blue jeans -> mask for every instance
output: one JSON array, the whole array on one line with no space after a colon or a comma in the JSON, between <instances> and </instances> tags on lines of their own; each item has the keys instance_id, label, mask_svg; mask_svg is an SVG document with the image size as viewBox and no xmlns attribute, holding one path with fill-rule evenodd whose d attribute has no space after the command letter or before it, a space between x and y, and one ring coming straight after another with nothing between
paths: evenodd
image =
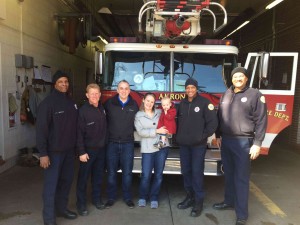
<instances>
[{"instance_id":1,"label":"blue jeans","mask_svg":"<svg viewBox=\"0 0 300 225\"><path fill-rule=\"evenodd\" d=\"M116 200L117 186L117 172L121 167L122 173L122 184L123 198L125 201L133 199L132 198L131 188L132 184L132 172L133 168L134 150L134 142L121 143L113 142L109 142L107 147L107 151L106 156L108 183L107 190L108 200Z\"/></svg>"},{"instance_id":2,"label":"blue jeans","mask_svg":"<svg viewBox=\"0 0 300 225\"><path fill-rule=\"evenodd\" d=\"M196 202L197 201L203 201L204 197L203 183L204 175L204 162L206 150L206 146L180 146L180 154L181 172L183 176L184 183L184 187L187 192L191 192L194 193Z\"/></svg>"},{"instance_id":3,"label":"blue jeans","mask_svg":"<svg viewBox=\"0 0 300 225\"><path fill-rule=\"evenodd\" d=\"M242 219L248 219L248 201L249 191L250 169L251 165L249 152L251 147L253 143L253 138L248 138L222 137L221 153L222 161L224 169L225 181L225 197L224 202L233 206L234 204L237 218Z\"/></svg>"},{"instance_id":4,"label":"blue jeans","mask_svg":"<svg viewBox=\"0 0 300 225\"><path fill-rule=\"evenodd\" d=\"M146 199L150 198L150 201L158 201L158 198L162 181L163 179L163 171L165 166L165 162L167 158L169 148L168 147L164 148L163 148L156 152L152 153L142 153L142 173L140 183L139 191L140 199ZM154 176L151 184L152 171L154 168Z\"/></svg>"},{"instance_id":5,"label":"blue jeans","mask_svg":"<svg viewBox=\"0 0 300 225\"><path fill-rule=\"evenodd\" d=\"M105 148L101 148L96 150L91 150L87 149L86 152L89 156L89 160L86 162L80 162L77 184L77 208L82 209L86 208L86 199L87 185L89 177L91 174L92 192L92 202L95 203L99 202L101 198L101 191L102 179L104 170L105 158Z\"/></svg>"},{"instance_id":6,"label":"blue jeans","mask_svg":"<svg viewBox=\"0 0 300 225\"><path fill-rule=\"evenodd\" d=\"M44 170L44 176L43 199L44 206L43 209L43 219L45 223L54 223L56 219L55 210L61 213L67 210L68 198L72 184L74 173L74 162L75 158L73 150L66 152L49 152L50 166Z\"/></svg>"}]
</instances>

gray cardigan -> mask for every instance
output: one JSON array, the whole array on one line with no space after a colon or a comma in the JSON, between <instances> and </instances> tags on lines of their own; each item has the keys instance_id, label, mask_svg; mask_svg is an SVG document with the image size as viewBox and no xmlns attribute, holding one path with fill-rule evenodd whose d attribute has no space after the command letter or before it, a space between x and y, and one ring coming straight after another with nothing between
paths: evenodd
<instances>
[{"instance_id":1,"label":"gray cardigan","mask_svg":"<svg viewBox=\"0 0 300 225\"><path fill-rule=\"evenodd\" d=\"M161 110L159 109L155 109L154 114L155 115L151 118L143 111L138 111L136 115L135 116L135 122L134 122L136 130L140 140L141 140L141 153L152 153L160 150L152 145L157 141L159 136L156 132L157 127L159 118L161 114ZM167 145L168 147L168 142Z\"/></svg>"}]
</instances>

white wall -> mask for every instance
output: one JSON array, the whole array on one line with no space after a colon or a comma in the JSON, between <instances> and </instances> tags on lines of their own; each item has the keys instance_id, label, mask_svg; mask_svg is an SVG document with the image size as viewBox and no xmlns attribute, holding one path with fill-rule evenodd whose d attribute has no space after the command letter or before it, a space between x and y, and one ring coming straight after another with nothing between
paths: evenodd
<instances>
[{"instance_id":1,"label":"white wall","mask_svg":"<svg viewBox=\"0 0 300 225\"><path fill-rule=\"evenodd\" d=\"M93 46L97 44L100 49L102 43L93 43L89 42L86 48L78 47L74 55L68 54L68 47L62 45L58 39L57 23L54 18L54 14L71 11L58 0L45 1L43 0L25 0L21 3L17 0L0 0L1 13L0 18L0 111L1 115L0 126L0 154L7 162L14 161L18 153L18 149L26 147L31 147L35 146L35 126L28 124L22 125L19 121L19 109L17 113L17 123L15 127L9 128L7 92L11 92L15 93L17 89L15 79L16 73L20 74L25 73L24 69L16 69L15 64L15 54L23 54L34 58L34 65L38 66L45 65L51 66L52 74L58 69L62 69L70 71L74 77L74 96L75 100L79 101L84 98L86 68L93 68L94 52ZM32 70L25 71L32 76ZM20 99L16 103L20 106Z\"/></svg>"}]
</instances>

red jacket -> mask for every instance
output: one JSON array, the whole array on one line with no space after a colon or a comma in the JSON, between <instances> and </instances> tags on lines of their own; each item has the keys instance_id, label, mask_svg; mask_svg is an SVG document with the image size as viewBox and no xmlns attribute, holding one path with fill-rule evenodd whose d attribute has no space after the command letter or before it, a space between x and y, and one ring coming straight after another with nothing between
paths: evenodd
<instances>
[{"instance_id":1,"label":"red jacket","mask_svg":"<svg viewBox=\"0 0 300 225\"><path fill-rule=\"evenodd\" d=\"M176 132L176 123L175 119L176 115L176 110L173 105L172 105L170 109L167 112L167 114L165 114L163 108L161 115L159 119L157 128L159 128L163 126L167 127L166 128L169 132L169 134L175 134Z\"/></svg>"}]
</instances>

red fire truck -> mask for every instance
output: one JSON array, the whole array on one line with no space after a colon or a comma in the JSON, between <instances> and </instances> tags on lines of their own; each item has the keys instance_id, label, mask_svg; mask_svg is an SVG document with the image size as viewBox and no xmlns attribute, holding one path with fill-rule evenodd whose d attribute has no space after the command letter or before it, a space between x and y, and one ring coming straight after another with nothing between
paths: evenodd
<instances>
[{"instance_id":1,"label":"red fire truck","mask_svg":"<svg viewBox=\"0 0 300 225\"><path fill-rule=\"evenodd\" d=\"M127 80L131 86L131 96L140 104L144 93L149 92L155 93L159 104L162 97L168 95L177 104L185 95L184 83L187 78L192 77L198 81L199 85L199 94L205 96L217 107L220 97L231 84L230 71L238 65L237 58L238 50L235 46L221 45L188 45L125 43L111 43L105 46L105 53L102 80L102 101L104 102L109 98L116 94L116 88L119 81L123 79ZM281 131L291 124L294 100L296 72L298 57L298 53L273 53L267 54L269 68L274 68L263 74L261 70L266 68L266 64L262 64L266 57L266 53L250 53L245 65L251 73L250 86L259 89L265 96L268 109L268 124L267 133L262 146L263 148L262 154L267 154L272 142ZM210 137L207 145L208 149L206 156L205 175L217 175L221 174L221 167L220 152L211 142L214 137ZM180 173L178 149L174 148L170 153L166 165L165 173ZM140 172L140 162L136 162L140 159L139 149L137 147L135 158L135 167L134 172ZM282 80L278 80L278 72L282 75Z\"/></svg>"},{"instance_id":2,"label":"red fire truck","mask_svg":"<svg viewBox=\"0 0 300 225\"><path fill-rule=\"evenodd\" d=\"M147 21L153 21L146 24L146 38L148 42L154 41L157 43L110 43L105 46L104 55L100 54L100 75L102 90L102 102L115 95L118 82L124 79L128 81L131 87L131 95L140 105L144 93L153 92L156 96L158 105L162 96L169 95L175 104L185 97L185 90L184 86L186 79L191 77L197 80L199 85L199 94L207 98L217 107L221 96L231 84L231 70L239 65L237 60L238 49L231 45L231 41L221 40L207 40L201 45L187 44L200 30L198 22L194 20L195 16L212 4L207 0L198 5L193 5L193 9L178 13L170 10L171 5L157 4L164 1L151 1L145 4L140 11L139 22L141 21L141 16L148 10L152 12L147 15ZM268 109L268 123L267 134L262 146L262 154L267 154L272 142L281 131L291 124L292 120L298 53L250 53L244 66L248 69L251 75L250 86L259 89L265 96ZM220 150L213 144L214 136L208 139L205 161L205 175L222 175L222 168ZM174 146L169 153L164 173L173 174L180 174L179 151L174 142ZM135 152L134 172L141 172L141 155L137 144ZM224 13L224 25L227 21L226 12L223 7ZM112 42L119 42L118 38L112 38ZM131 40L122 37L122 41ZM168 12L164 11L163 7L167 7ZM178 39L180 43L185 42L185 44L178 44ZM214 31L219 29L214 27Z\"/></svg>"}]
</instances>

